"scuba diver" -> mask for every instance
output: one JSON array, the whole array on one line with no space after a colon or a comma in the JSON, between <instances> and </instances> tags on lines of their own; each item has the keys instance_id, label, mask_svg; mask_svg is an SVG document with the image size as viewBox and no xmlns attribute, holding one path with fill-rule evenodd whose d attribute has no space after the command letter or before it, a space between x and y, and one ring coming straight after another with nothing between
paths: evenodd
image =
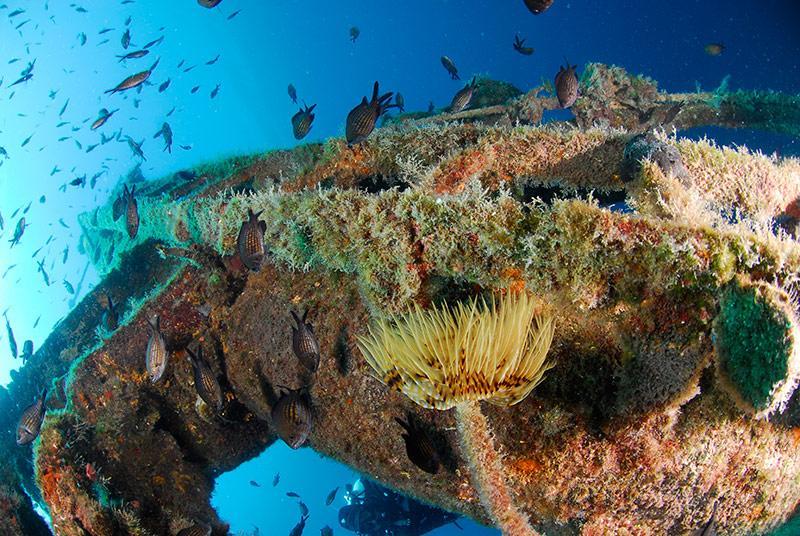
<instances>
[{"instance_id":1,"label":"scuba diver","mask_svg":"<svg viewBox=\"0 0 800 536\"><path fill-rule=\"evenodd\" d=\"M441 526L456 522L459 516L425 504L405 496L364 478L359 478L352 486L348 485L344 498L347 504L339 510L339 522L341 527L362 536L421 536Z\"/></svg>"}]
</instances>

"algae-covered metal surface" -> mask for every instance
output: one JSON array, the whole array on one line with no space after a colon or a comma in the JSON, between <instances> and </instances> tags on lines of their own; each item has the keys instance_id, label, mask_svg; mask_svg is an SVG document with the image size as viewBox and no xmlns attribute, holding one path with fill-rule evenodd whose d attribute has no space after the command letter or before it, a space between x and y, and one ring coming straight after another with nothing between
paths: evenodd
<instances>
[{"instance_id":1,"label":"algae-covered metal surface","mask_svg":"<svg viewBox=\"0 0 800 536\"><path fill-rule=\"evenodd\" d=\"M220 535L228 530L208 502L215 476L258 454L278 437L273 410L285 388L304 389L314 421L306 445L411 495L518 534L498 509L515 509L536 532L551 534L684 534L703 526L713 516L721 534L763 533L782 525L800 500L797 403L793 394L798 378L796 294L800 273L800 245L776 221L796 221L800 163L677 137L655 127L717 124L798 133L797 97L762 93L666 94L654 82L597 63L585 69L574 122L540 125L541 111L556 106L544 87L524 93L483 79L482 106L457 114L399 116L357 146L339 139L197 167L189 181L172 176L136 185L139 231L130 239L124 218L114 220L113 200L80 218L88 252L105 281L80 304L12 384L4 408L48 382L52 392L30 472L21 453L13 461L20 476L5 475L7 487L37 484L59 534L174 534L202 518ZM411 310L522 291L546 306L555 326L545 379L522 401L507 408L486 403L447 412L420 408L369 367L356 340L377 320ZM401 435L386 435L386 424L411 412L430 433L443 461L439 473L426 474L405 457ZM261 215L267 258L259 272L248 271L239 258L237 237L249 210ZM293 355L290 310L308 311L320 349L320 368L311 372ZM198 398L187 349L199 346L223 392L223 410L217 416ZM144 370L149 320L157 313L170 357L164 379L153 385ZM99 330L106 293L125 306L118 330ZM775 109L768 124L747 111L767 104ZM9 428L18 412L4 411Z\"/></svg>"}]
</instances>

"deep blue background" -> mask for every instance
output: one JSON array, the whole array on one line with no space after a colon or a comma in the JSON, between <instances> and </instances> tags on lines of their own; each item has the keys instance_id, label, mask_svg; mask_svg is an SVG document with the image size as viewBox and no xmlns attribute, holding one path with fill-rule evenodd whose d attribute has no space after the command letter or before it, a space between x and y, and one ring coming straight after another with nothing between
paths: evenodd
<instances>
[{"instance_id":1,"label":"deep blue background","mask_svg":"<svg viewBox=\"0 0 800 536\"><path fill-rule=\"evenodd\" d=\"M295 145L288 119L297 110L286 94L287 83L295 83L301 99L317 104L317 118L309 141L343 135L346 112L379 80L383 89L403 92L408 110L445 105L464 82L451 81L438 61L443 53L454 59L464 80L476 73L507 80L524 90L552 78L565 58L580 66L591 61L612 63L655 78L666 91L714 90L728 74L731 87L799 92L800 2L785 0L751 1L635 1L557 0L551 10L539 17L531 15L520 0L410 0L405 2L264 0L224 0L218 9L204 10L193 0L138 0L131 4L97 0L76 3L15 0L0 9L0 140L10 157L0 167L0 212L6 220L0 247L0 273L17 264L0 283L0 310L7 310L19 344L28 337L41 344L54 322L74 304L60 281L67 278L74 286L88 261L77 253L76 215L103 203L119 177L136 163L126 144L113 142L85 152L104 133L122 132L144 142L143 172L149 179L223 156ZM286 479L307 487L306 493L322 496L349 474L322 464L314 454L283 451L270 452L246 468L224 478L217 495L221 511L238 531L260 526L263 534L288 533L298 514L267 491L247 486L248 479L268 481L277 465ZM709 134L722 143L737 143L784 155L798 154L796 141L784 136L706 129L691 135ZM144 59L118 63L115 55L124 53L119 43L128 15L134 44L129 51L164 34L165 40ZM102 92L131 74L149 67L157 56L161 62L142 93L107 95ZM20 245L10 250L7 241L17 220L10 213L32 201L28 229ZM9 369L20 364L9 357L5 332L0 325L0 384L7 382ZM176 134L173 154L162 152L162 141L151 138L166 118ZM58 188L79 175L91 175L105 170L95 189ZM87 129L101 107L121 109L98 133ZM530 58L515 53L510 44L518 31L536 51ZM27 62L36 58L33 81L10 88ZM334 522L314 508L307 534L315 534L321 524ZM718 57L707 56L702 48L710 42L722 42L727 49ZM34 262L44 258L53 284L46 288ZM356 44L348 41L348 29L355 24L362 32ZM181 59L197 67L187 74L176 68ZM90 268L82 294L98 279ZM156 86L169 77L173 84L161 95ZM32 254L52 235L55 239L33 259ZM61 251L69 246L70 260L62 266ZM215 101L208 96L215 84L222 84ZM27 11L11 20L7 15L18 7ZM87 45L79 45L78 33L87 33ZM221 59L210 67L204 63L219 54ZM241 12L230 21L226 17L239 8ZM69 103L61 118L58 114L67 99ZM26 148L20 142L33 133ZM54 165L63 171L50 177ZM30 18L18 32L13 27ZM115 29L99 36L101 28Z\"/></svg>"}]
</instances>

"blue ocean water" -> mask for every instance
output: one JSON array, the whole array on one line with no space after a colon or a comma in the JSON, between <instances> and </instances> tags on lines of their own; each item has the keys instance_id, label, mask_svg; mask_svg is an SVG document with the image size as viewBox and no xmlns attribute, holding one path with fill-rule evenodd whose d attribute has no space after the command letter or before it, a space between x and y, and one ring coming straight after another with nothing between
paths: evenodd
<instances>
[{"instance_id":1,"label":"blue ocean water","mask_svg":"<svg viewBox=\"0 0 800 536\"><path fill-rule=\"evenodd\" d=\"M86 256L78 253L77 215L104 203L117 180L137 164L146 178L156 178L220 157L295 146L289 118L298 110L287 95L287 84L295 85L301 102L317 104L316 120L307 142L343 135L345 115L379 79L382 89L402 92L408 110L425 110L430 101L445 106L464 82L450 80L438 59L446 54L457 63L463 80L478 74L511 82L523 90L551 79L565 59L579 67L590 61L614 64L651 77L668 91L712 90L728 76L731 89L768 89L796 93L800 87L800 3L792 0L675 0L670 2L559 0L542 16L532 16L520 0L410 0L403 2L264 0L225 0L215 9L204 9L193 0L79 1L11 0L0 4L0 145L0 210L5 222L0 247L0 303L19 344L30 338L37 348L54 326L99 279ZM235 533L259 527L262 534L287 533L300 516L285 491L296 490L314 506L307 531L314 535L324 523L336 527L335 509L319 507L329 489L355 480L359 476L308 451L292 452L279 445L219 480L214 502ZM787 136L706 129L689 133L785 155L800 155L797 141ZM105 94L129 75L148 68L159 61L142 93ZM8 383L10 371L23 363L9 356L6 330L0 330L0 384ZM436 534L493 534L467 522L441 529ZM176 137L171 153L163 151L163 139L153 137L167 120ZM163 37L143 58L119 61L118 56ZM529 58L515 53L510 44L518 32L535 51ZM19 244L12 248L8 242L23 211L28 226ZM118 110L98 131L89 130L101 109ZM143 142L144 161L133 156L125 137ZM708 43L724 43L724 53L712 57L703 51ZM95 187L70 185L80 176L96 177ZM47 287L36 263L42 260L51 281ZM132 45L124 50L120 38L129 28ZM29 64L33 78L14 85ZM355 26L361 30L357 41L351 42L348 31ZM282 484L273 489L270 478L280 471ZM100 142L121 130L121 141ZM157 88L169 79L171 84L161 93Z\"/></svg>"}]
</instances>

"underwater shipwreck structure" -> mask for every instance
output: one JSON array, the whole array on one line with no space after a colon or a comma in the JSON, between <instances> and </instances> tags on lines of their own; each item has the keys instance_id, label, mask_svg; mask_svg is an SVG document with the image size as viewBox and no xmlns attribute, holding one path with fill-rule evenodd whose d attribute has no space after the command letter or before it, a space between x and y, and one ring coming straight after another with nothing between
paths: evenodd
<instances>
[{"instance_id":1,"label":"underwater shipwreck structure","mask_svg":"<svg viewBox=\"0 0 800 536\"><path fill-rule=\"evenodd\" d=\"M135 185L141 224L134 240L114 217L111 203L81 217L84 251L104 276L0 394L3 451L15 453L0 469L0 534L46 534L49 530L33 511L31 496L47 506L58 535L173 534L197 521L210 524L215 535L228 531L208 502L215 477L261 452L277 439L271 416L279 386L306 387L315 417L307 445L401 491L500 528L507 534L684 534L700 528L712 517L725 534L767 533L787 520L800 501L800 402L795 390L800 374L798 327L800 162L682 138L669 133L707 125L761 129L800 136L800 97L764 92L664 93L651 80L595 63L584 68L574 122L540 124L543 113L559 105L544 85L525 94L506 84L481 79L471 109L458 113L407 114L393 118L363 143L350 148L340 139L210 164L185 173ZM371 325L409 313L522 294L552 322L546 373L530 394L513 404L484 402L500 384L465 380L457 387L474 400L453 410L422 408L361 353ZM394 435L385 430L410 412L433 437L443 465L435 476L422 471L406 458L400 426ZM249 272L236 255L237 233L249 210L262 211L269 260L259 272ZM319 369L311 376L292 354L289 310L309 310L321 349ZM224 414L215 417L196 395L187 346L200 345L224 392ZM12 445L16 418L44 384L50 386L47 417L32 450ZM171 356L164 381L151 385L144 366L148 319L158 313ZM112 333L100 328L108 295L119 305L120 327Z\"/></svg>"}]
</instances>

